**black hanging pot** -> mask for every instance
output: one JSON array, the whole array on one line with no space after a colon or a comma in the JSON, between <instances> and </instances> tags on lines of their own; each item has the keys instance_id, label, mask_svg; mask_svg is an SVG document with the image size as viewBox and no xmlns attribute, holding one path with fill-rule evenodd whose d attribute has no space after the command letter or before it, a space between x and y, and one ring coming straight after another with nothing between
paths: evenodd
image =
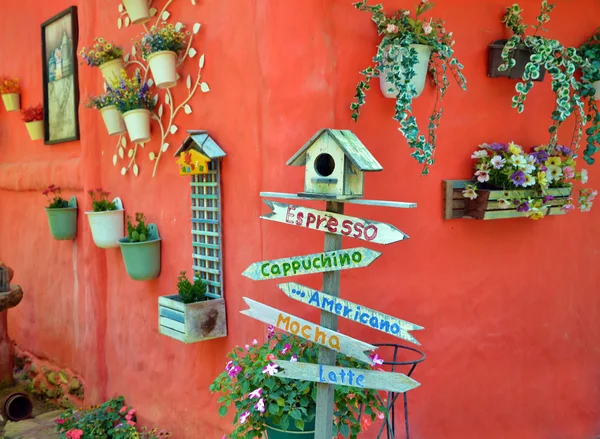
<instances>
[{"instance_id":1,"label":"black hanging pot","mask_svg":"<svg viewBox=\"0 0 600 439\"><path fill-rule=\"evenodd\" d=\"M514 67L505 71L498 70L498 67L504 63L501 54L508 40L497 40L489 45L488 70L488 76L493 78L500 77L507 77L513 79L522 79L527 64L530 60L531 52L526 46L521 45L513 51L512 55L516 62ZM546 71L542 66L540 69L540 76L536 79L532 79L532 81L539 82L543 81Z\"/></svg>"}]
</instances>

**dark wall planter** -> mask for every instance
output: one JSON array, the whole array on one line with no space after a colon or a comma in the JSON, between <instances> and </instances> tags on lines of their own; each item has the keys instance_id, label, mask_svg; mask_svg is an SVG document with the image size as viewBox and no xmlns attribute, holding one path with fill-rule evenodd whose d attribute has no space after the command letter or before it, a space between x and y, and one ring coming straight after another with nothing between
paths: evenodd
<instances>
[{"instance_id":1,"label":"dark wall planter","mask_svg":"<svg viewBox=\"0 0 600 439\"><path fill-rule=\"evenodd\" d=\"M513 79L522 79L525 68L530 59L531 53L529 49L522 45L512 53L517 64L511 69L504 71L498 70L498 67L504 63L501 56L502 51L508 40L497 40L489 45L488 70L488 76L493 78L500 77L507 77ZM546 72L543 66L540 70L540 75L538 79L532 79L533 82L543 82Z\"/></svg>"},{"instance_id":2,"label":"dark wall planter","mask_svg":"<svg viewBox=\"0 0 600 439\"><path fill-rule=\"evenodd\" d=\"M267 417L265 424L268 439L315 439L315 426L316 420L314 417L310 422L306 422L302 431L297 429L292 419L287 430L282 430L280 426L277 426Z\"/></svg>"}]
</instances>

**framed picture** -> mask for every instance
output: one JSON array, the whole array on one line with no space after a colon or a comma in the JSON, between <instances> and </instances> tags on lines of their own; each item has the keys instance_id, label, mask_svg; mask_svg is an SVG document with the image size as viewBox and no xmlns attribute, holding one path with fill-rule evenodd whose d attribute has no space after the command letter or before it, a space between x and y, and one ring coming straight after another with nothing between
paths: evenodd
<instances>
[{"instance_id":1,"label":"framed picture","mask_svg":"<svg viewBox=\"0 0 600 439\"><path fill-rule=\"evenodd\" d=\"M43 61L42 68L43 72L44 134L44 144L53 144L78 140L80 138L78 113L79 97L78 67L76 53L78 42L78 31L77 8L73 6L44 22L41 26L42 51Z\"/></svg>"}]
</instances>

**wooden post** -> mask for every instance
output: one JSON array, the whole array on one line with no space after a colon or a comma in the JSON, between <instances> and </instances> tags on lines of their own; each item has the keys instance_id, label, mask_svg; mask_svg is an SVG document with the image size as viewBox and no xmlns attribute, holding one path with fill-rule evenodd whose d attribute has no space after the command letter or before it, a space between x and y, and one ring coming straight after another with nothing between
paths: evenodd
<instances>
[{"instance_id":1,"label":"wooden post","mask_svg":"<svg viewBox=\"0 0 600 439\"><path fill-rule=\"evenodd\" d=\"M317 399L316 404L317 408L316 425L316 439L330 439L334 436L332 432L334 401L334 385L317 383ZM338 298L340 294L340 271L329 272L323 273L323 292L327 293ZM342 249L342 236L326 232L325 237L324 251L334 251ZM328 348L321 346L319 351L318 364L327 365L335 365L336 356L336 352ZM338 327L338 319L337 315L325 311L321 311L320 325L324 327L336 331ZM342 214L344 213L344 203L332 201L328 201L326 207L327 212Z\"/></svg>"}]
</instances>

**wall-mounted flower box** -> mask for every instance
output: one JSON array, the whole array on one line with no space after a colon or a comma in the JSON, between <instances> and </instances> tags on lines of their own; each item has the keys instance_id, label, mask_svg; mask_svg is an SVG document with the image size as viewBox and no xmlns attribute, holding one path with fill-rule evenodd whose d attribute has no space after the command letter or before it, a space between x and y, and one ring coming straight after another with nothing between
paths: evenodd
<instances>
[{"instance_id":1,"label":"wall-mounted flower box","mask_svg":"<svg viewBox=\"0 0 600 439\"><path fill-rule=\"evenodd\" d=\"M529 198L534 199L543 199L550 195L553 199L544 203L550 207L545 208L545 215L560 215L568 213L562 207L566 205L572 191L572 187L550 188L545 196L536 190L513 190L505 191L501 189L480 189L476 192L480 195L474 201L464 197L463 192L469 184L474 184L469 180L443 180L444 194L444 219L456 219L461 218L490 220L512 218L528 217L529 213L513 207L506 208L505 200Z\"/></svg>"},{"instance_id":2,"label":"wall-mounted flower box","mask_svg":"<svg viewBox=\"0 0 600 439\"><path fill-rule=\"evenodd\" d=\"M220 298L187 304L184 304L179 295L174 295L170 296L161 296L158 301L159 309L159 329L160 333L185 343L192 343L215 338L223 337L227 337L226 316L226 311L224 298Z\"/></svg>"},{"instance_id":3,"label":"wall-mounted flower box","mask_svg":"<svg viewBox=\"0 0 600 439\"><path fill-rule=\"evenodd\" d=\"M488 76L493 78L500 77L507 77L511 79L522 79L526 66L530 59L532 53L526 46L520 45L513 53L513 57L516 62L515 66L504 71L499 70L499 67L505 62L502 58L502 52L508 40L495 40L489 47L488 70ZM532 78L532 81L540 82L544 80L545 74L545 69L541 67L539 76L536 80Z\"/></svg>"}]
</instances>

